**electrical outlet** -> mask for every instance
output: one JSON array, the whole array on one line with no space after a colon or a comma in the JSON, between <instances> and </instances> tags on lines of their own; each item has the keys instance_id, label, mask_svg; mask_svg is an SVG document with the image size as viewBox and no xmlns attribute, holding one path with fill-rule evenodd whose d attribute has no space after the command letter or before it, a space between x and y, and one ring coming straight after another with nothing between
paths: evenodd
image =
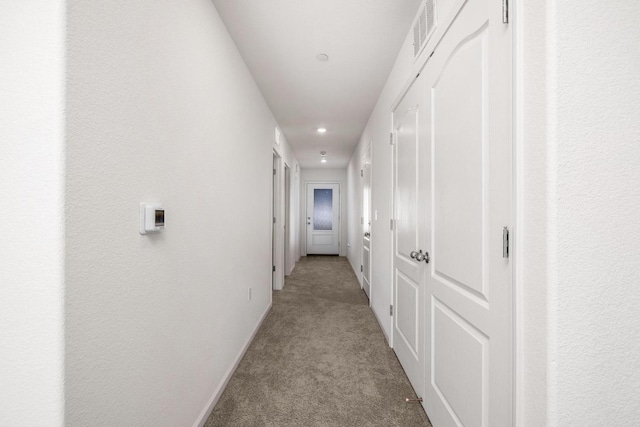
<instances>
[{"instance_id":1,"label":"electrical outlet","mask_svg":"<svg viewBox=\"0 0 640 427\"><path fill-rule=\"evenodd\" d=\"M251 301L252 297L252 289L250 286L248 289L248 301Z\"/></svg>"}]
</instances>

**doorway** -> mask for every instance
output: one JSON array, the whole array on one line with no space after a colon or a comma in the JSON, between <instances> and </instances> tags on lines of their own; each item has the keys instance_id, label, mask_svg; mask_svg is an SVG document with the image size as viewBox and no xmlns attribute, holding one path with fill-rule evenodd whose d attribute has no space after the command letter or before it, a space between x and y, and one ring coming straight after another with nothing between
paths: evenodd
<instances>
[{"instance_id":1,"label":"doorway","mask_svg":"<svg viewBox=\"0 0 640 427\"><path fill-rule=\"evenodd\" d=\"M370 147L366 155L362 160L363 167L361 171L362 185L362 213L361 217L362 231L362 242L363 246L362 251L362 288L369 299L371 299L371 282L370 278L371 242L371 176Z\"/></svg>"},{"instance_id":2,"label":"doorway","mask_svg":"<svg viewBox=\"0 0 640 427\"><path fill-rule=\"evenodd\" d=\"M394 154L393 165L393 344L395 351L434 425L486 425L499 427L512 425L513 398L512 269L509 257L509 229L512 223L512 154L511 31L503 22L501 4L482 0L467 0L436 30L440 36L423 69L412 81L393 109Z\"/></svg>"},{"instance_id":3,"label":"doorway","mask_svg":"<svg viewBox=\"0 0 640 427\"><path fill-rule=\"evenodd\" d=\"M273 157L273 177L271 225L272 225L272 288L275 290L282 290L284 286L284 282L285 236L284 204L285 200L284 188L285 186L284 179L284 161L274 150Z\"/></svg>"},{"instance_id":4,"label":"doorway","mask_svg":"<svg viewBox=\"0 0 640 427\"><path fill-rule=\"evenodd\" d=\"M424 84L424 77L420 76L414 82L393 112L393 231L393 274L392 319L393 347L418 397L423 397L426 376L425 315L425 277L428 259L426 253L428 242L426 223L427 209L426 200L429 176L425 161L428 154L428 141L424 130L426 88Z\"/></svg>"},{"instance_id":5,"label":"doorway","mask_svg":"<svg viewBox=\"0 0 640 427\"><path fill-rule=\"evenodd\" d=\"M277 289L277 278L276 274L277 254L277 241L276 222L278 191L277 173L278 163L278 157L274 152L272 167L273 167L272 184L272 228L272 289Z\"/></svg>"},{"instance_id":6,"label":"doorway","mask_svg":"<svg viewBox=\"0 0 640 427\"><path fill-rule=\"evenodd\" d=\"M306 251L307 255L339 255L340 245L340 183L307 183L306 212Z\"/></svg>"},{"instance_id":7,"label":"doorway","mask_svg":"<svg viewBox=\"0 0 640 427\"><path fill-rule=\"evenodd\" d=\"M285 181L284 196L285 200L284 229L284 263L285 275L290 274L292 268L291 239L290 219L291 217L291 171L289 165L285 164L284 177Z\"/></svg>"}]
</instances>

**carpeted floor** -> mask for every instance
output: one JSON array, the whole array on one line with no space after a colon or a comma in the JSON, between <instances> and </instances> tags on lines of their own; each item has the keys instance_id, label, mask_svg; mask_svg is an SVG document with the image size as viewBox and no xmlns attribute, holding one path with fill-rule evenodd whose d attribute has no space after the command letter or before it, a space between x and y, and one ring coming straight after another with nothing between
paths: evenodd
<instances>
[{"instance_id":1,"label":"carpeted floor","mask_svg":"<svg viewBox=\"0 0 640 427\"><path fill-rule=\"evenodd\" d=\"M395 355L389 347L348 262L342 257L309 256L301 259L291 276L286 279L284 291L274 292L273 307L209 418L204 426L239 426L243 427L266 426L286 427L291 426L431 426L420 404L405 404L404 399L415 395Z\"/></svg>"}]
</instances>

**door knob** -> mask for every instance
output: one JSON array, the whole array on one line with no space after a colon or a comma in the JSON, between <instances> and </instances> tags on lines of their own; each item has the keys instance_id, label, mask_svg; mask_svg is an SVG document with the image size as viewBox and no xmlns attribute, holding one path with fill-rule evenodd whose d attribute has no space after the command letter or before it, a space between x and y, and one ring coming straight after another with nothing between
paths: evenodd
<instances>
[{"instance_id":1,"label":"door knob","mask_svg":"<svg viewBox=\"0 0 640 427\"><path fill-rule=\"evenodd\" d=\"M420 249L419 253L416 254L415 259L419 262L425 261L428 265L430 259L429 256L428 252L424 253Z\"/></svg>"},{"instance_id":2,"label":"door knob","mask_svg":"<svg viewBox=\"0 0 640 427\"><path fill-rule=\"evenodd\" d=\"M410 257L413 259L417 259L418 253L419 252L413 251L410 253Z\"/></svg>"},{"instance_id":3,"label":"door knob","mask_svg":"<svg viewBox=\"0 0 640 427\"><path fill-rule=\"evenodd\" d=\"M369 232L365 232L364 235L366 237L370 237L370 233Z\"/></svg>"}]
</instances>

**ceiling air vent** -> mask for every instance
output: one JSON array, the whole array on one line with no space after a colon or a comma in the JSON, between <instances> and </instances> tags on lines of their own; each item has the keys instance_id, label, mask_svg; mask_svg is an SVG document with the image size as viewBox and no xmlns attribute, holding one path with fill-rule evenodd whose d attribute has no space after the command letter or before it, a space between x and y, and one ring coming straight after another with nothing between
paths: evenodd
<instances>
[{"instance_id":1,"label":"ceiling air vent","mask_svg":"<svg viewBox=\"0 0 640 427\"><path fill-rule=\"evenodd\" d=\"M421 9L417 19L414 25L413 32L414 40L413 44L414 58L416 58L421 52L429 37L432 33L435 26L435 0L427 0L425 4Z\"/></svg>"}]
</instances>

